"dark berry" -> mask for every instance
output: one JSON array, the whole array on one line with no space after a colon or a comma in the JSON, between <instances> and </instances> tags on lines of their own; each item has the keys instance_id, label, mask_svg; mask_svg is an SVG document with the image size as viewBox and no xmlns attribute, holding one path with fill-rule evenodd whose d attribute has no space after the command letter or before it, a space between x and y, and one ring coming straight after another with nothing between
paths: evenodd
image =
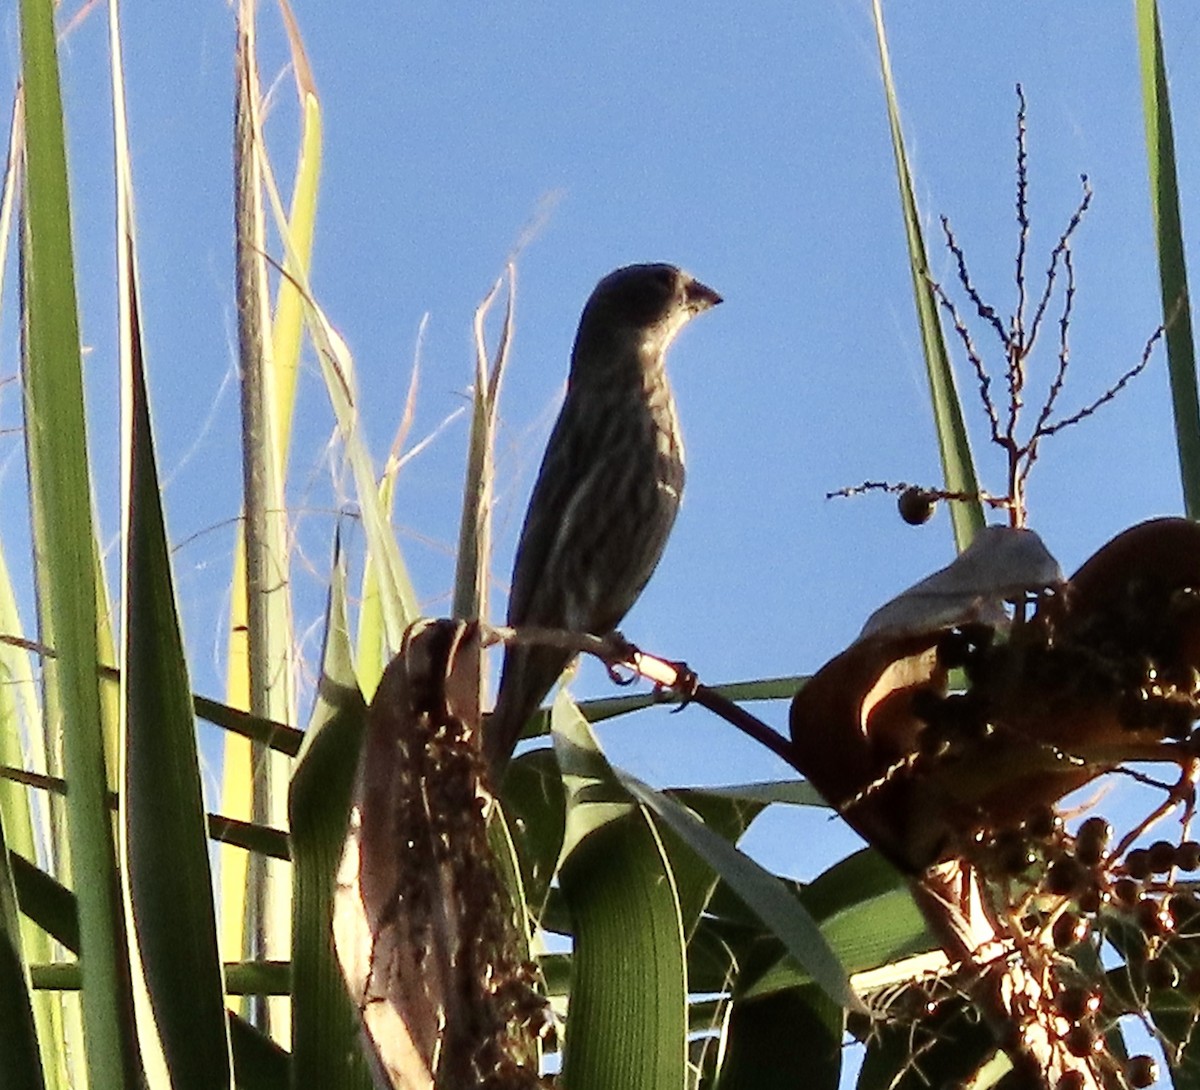
<instances>
[{"instance_id":1,"label":"dark berry","mask_svg":"<svg viewBox=\"0 0 1200 1090\"><path fill-rule=\"evenodd\" d=\"M1190 927L1195 923L1197 916L1200 916L1200 902L1193 893L1178 893L1169 897L1167 901L1167 908L1177 928Z\"/></svg>"},{"instance_id":2,"label":"dark berry","mask_svg":"<svg viewBox=\"0 0 1200 1090\"><path fill-rule=\"evenodd\" d=\"M1181 869L1188 872L1192 872L1200 868L1200 841L1188 840L1180 844L1176 852L1176 865Z\"/></svg>"},{"instance_id":3,"label":"dark berry","mask_svg":"<svg viewBox=\"0 0 1200 1090\"><path fill-rule=\"evenodd\" d=\"M1147 896L1139 899L1134 908L1135 919L1143 933L1148 937L1158 937L1170 931L1175 924L1169 912L1159 901L1152 897Z\"/></svg>"},{"instance_id":4,"label":"dark berry","mask_svg":"<svg viewBox=\"0 0 1200 1090\"><path fill-rule=\"evenodd\" d=\"M1130 878L1121 878L1114 883L1112 890L1113 897L1121 906L1132 907L1137 903L1141 888L1139 883Z\"/></svg>"},{"instance_id":5,"label":"dark berry","mask_svg":"<svg viewBox=\"0 0 1200 1090\"><path fill-rule=\"evenodd\" d=\"M1089 921L1073 912L1068 911L1062 913L1055 921L1052 927L1052 941L1057 950L1066 950L1078 944L1086 939L1090 931L1090 925Z\"/></svg>"},{"instance_id":6,"label":"dark berry","mask_svg":"<svg viewBox=\"0 0 1200 1090\"><path fill-rule=\"evenodd\" d=\"M997 836L994 847L997 866L1002 873L1012 876L1020 875L1037 861L1036 854L1022 832L1014 829L1005 829Z\"/></svg>"},{"instance_id":7,"label":"dark berry","mask_svg":"<svg viewBox=\"0 0 1200 1090\"><path fill-rule=\"evenodd\" d=\"M1085 1058L1097 1054L1103 1047L1103 1038L1095 1035L1090 1028L1080 1025L1076 1025L1065 1034L1063 1040L1069 1052L1076 1057Z\"/></svg>"},{"instance_id":8,"label":"dark berry","mask_svg":"<svg viewBox=\"0 0 1200 1090\"><path fill-rule=\"evenodd\" d=\"M1112 827L1106 819L1097 816L1087 819L1080 827L1076 836L1076 855L1085 866L1094 866L1099 863L1112 837Z\"/></svg>"},{"instance_id":9,"label":"dark berry","mask_svg":"<svg viewBox=\"0 0 1200 1090\"><path fill-rule=\"evenodd\" d=\"M1070 896L1076 894L1082 887L1087 877L1087 871L1074 857L1064 856L1055 860L1046 871L1045 887L1048 892L1060 896Z\"/></svg>"},{"instance_id":10,"label":"dark berry","mask_svg":"<svg viewBox=\"0 0 1200 1090\"><path fill-rule=\"evenodd\" d=\"M1148 851L1150 870L1156 874L1163 874L1167 872L1175 865L1176 851L1176 846L1168 841L1164 840L1158 840L1152 844Z\"/></svg>"},{"instance_id":11,"label":"dark berry","mask_svg":"<svg viewBox=\"0 0 1200 1090\"><path fill-rule=\"evenodd\" d=\"M1060 815L1050 806L1045 806L1035 809L1026 820L1026 826L1029 836L1034 839L1041 841L1049 840L1061 832L1063 825L1063 821Z\"/></svg>"},{"instance_id":12,"label":"dark berry","mask_svg":"<svg viewBox=\"0 0 1200 1090\"><path fill-rule=\"evenodd\" d=\"M1157 1062L1151 1056L1142 1054L1132 1057L1126 1062L1125 1069L1126 1078L1130 1085L1137 1090L1150 1087L1158 1081L1159 1074Z\"/></svg>"},{"instance_id":13,"label":"dark berry","mask_svg":"<svg viewBox=\"0 0 1200 1090\"><path fill-rule=\"evenodd\" d=\"M1144 849L1135 849L1127 852L1124 863L1126 872L1134 879L1143 880L1149 877L1151 873L1150 856L1148 851Z\"/></svg>"},{"instance_id":14,"label":"dark berry","mask_svg":"<svg viewBox=\"0 0 1200 1090\"><path fill-rule=\"evenodd\" d=\"M956 628L945 633L939 640L937 647L937 656L939 665L946 669L954 669L964 667L976 654L978 649L968 632L960 628Z\"/></svg>"},{"instance_id":15,"label":"dark berry","mask_svg":"<svg viewBox=\"0 0 1200 1090\"><path fill-rule=\"evenodd\" d=\"M923 489L914 486L905 489L898 497L898 510L903 520L910 525L920 525L929 521L935 510L936 498Z\"/></svg>"},{"instance_id":16,"label":"dark berry","mask_svg":"<svg viewBox=\"0 0 1200 1090\"><path fill-rule=\"evenodd\" d=\"M1078 905L1080 912L1089 915L1095 915L1100 911L1101 907L1110 901L1110 893L1096 886L1091 886L1079 894Z\"/></svg>"},{"instance_id":17,"label":"dark berry","mask_svg":"<svg viewBox=\"0 0 1200 1090\"><path fill-rule=\"evenodd\" d=\"M1084 1090L1087 1084L1086 1078L1083 1073L1077 1070L1071 1070L1065 1072L1059 1079L1055 1085L1055 1090Z\"/></svg>"},{"instance_id":18,"label":"dark berry","mask_svg":"<svg viewBox=\"0 0 1200 1090\"><path fill-rule=\"evenodd\" d=\"M1082 986L1071 986L1060 991L1055 1000L1055 1004L1060 1013L1074 1023L1098 1012L1101 1004L1101 996L1098 992Z\"/></svg>"}]
</instances>

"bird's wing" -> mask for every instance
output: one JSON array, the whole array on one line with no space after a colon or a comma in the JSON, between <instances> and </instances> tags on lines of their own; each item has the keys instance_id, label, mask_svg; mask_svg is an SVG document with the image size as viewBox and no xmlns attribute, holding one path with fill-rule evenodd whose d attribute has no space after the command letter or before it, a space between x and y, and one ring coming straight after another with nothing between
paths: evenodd
<instances>
[{"instance_id":1,"label":"bird's wing","mask_svg":"<svg viewBox=\"0 0 1200 1090\"><path fill-rule=\"evenodd\" d=\"M590 472L585 431L580 425L585 409L580 398L572 397L569 390L548 442L530 500L518 544L507 614L511 625L530 623L553 625L557 619L545 615L549 598L538 593L549 557L561 550L565 510L579 486L580 480Z\"/></svg>"},{"instance_id":2,"label":"bird's wing","mask_svg":"<svg viewBox=\"0 0 1200 1090\"><path fill-rule=\"evenodd\" d=\"M628 412L602 398L572 398L569 392L542 464L520 540L508 612L509 622L604 633L616 625L630 608L655 567L674 519L679 496L663 494L654 472L630 476L629 467L653 464L653 448L646 457L640 447L655 442L652 422L641 412Z\"/></svg>"}]
</instances>

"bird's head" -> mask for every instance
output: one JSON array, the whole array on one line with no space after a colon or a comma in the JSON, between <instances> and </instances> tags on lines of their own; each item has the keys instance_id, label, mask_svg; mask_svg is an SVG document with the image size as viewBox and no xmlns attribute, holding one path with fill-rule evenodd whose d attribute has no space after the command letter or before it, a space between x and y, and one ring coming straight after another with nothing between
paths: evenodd
<instances>
[{"instance_id":1,"label":"bird's head","mask_svg":"<svg viewBox=\"0 0 1200 1090\"><path fill-rule=\"evenodd\" d=\"M645 366L659 366L670 344L679 331L693 316L723 301L719 294L677 267L667 264L643 264L623 267L609 274L598 283L584 309L576 340L576 357L582 350L624 354L629 352Z\"/></svg>"}]
</instances>

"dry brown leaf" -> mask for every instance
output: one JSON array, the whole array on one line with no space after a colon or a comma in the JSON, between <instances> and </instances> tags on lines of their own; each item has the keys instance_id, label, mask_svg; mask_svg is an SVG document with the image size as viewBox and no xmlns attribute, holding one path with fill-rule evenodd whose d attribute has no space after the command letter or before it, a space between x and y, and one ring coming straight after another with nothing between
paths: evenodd
<instances>
[{"instance_id":1,"label":"dry brown leaf","mask_svg":"<svg viewBox=\"0 0 1200 1090\"><path fill-rule=\"evenodd\" d=\"M519 960L518 921L496 872L487 832L488 794L481 781L483 765L478 749L480 636L477 624L424 620L408 630L401 651L386 670L372 702L335 901L334 930L338 956L372 1048L378 1085L399 1090L505 1090L538 1086L536 1035L543 1018L542 1003L532 988L532 970Z\"/></svg>"}]
</instances>

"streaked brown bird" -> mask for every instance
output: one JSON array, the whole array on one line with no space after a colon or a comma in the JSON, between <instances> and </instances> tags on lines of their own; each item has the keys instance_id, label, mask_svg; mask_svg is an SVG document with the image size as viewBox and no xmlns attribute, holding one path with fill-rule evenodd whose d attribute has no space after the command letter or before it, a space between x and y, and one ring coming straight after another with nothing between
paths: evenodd
<instances>
[{"instance_id":1,"label":"streaked brown bird","mask_svg":"<svg viewBox=\"0 0 1200 1090\"><path fill-rule=\"evenodd\" d=\"M508 625L553 628L602 635L611 633L633 605L659 561L678 510L684 482L683 450L675 406L665 370L666 351L682 327L695 315L721 302L718 293L670 264L645 264L620 268L600 281L583 310L572 353L566 396L541 464L518 544L507 616ZM499 784L523 728L573 657L570 651L532 643L506 646L496 707L484 730L484 750L496 788Z\"/></svg>"}]
</instances>

